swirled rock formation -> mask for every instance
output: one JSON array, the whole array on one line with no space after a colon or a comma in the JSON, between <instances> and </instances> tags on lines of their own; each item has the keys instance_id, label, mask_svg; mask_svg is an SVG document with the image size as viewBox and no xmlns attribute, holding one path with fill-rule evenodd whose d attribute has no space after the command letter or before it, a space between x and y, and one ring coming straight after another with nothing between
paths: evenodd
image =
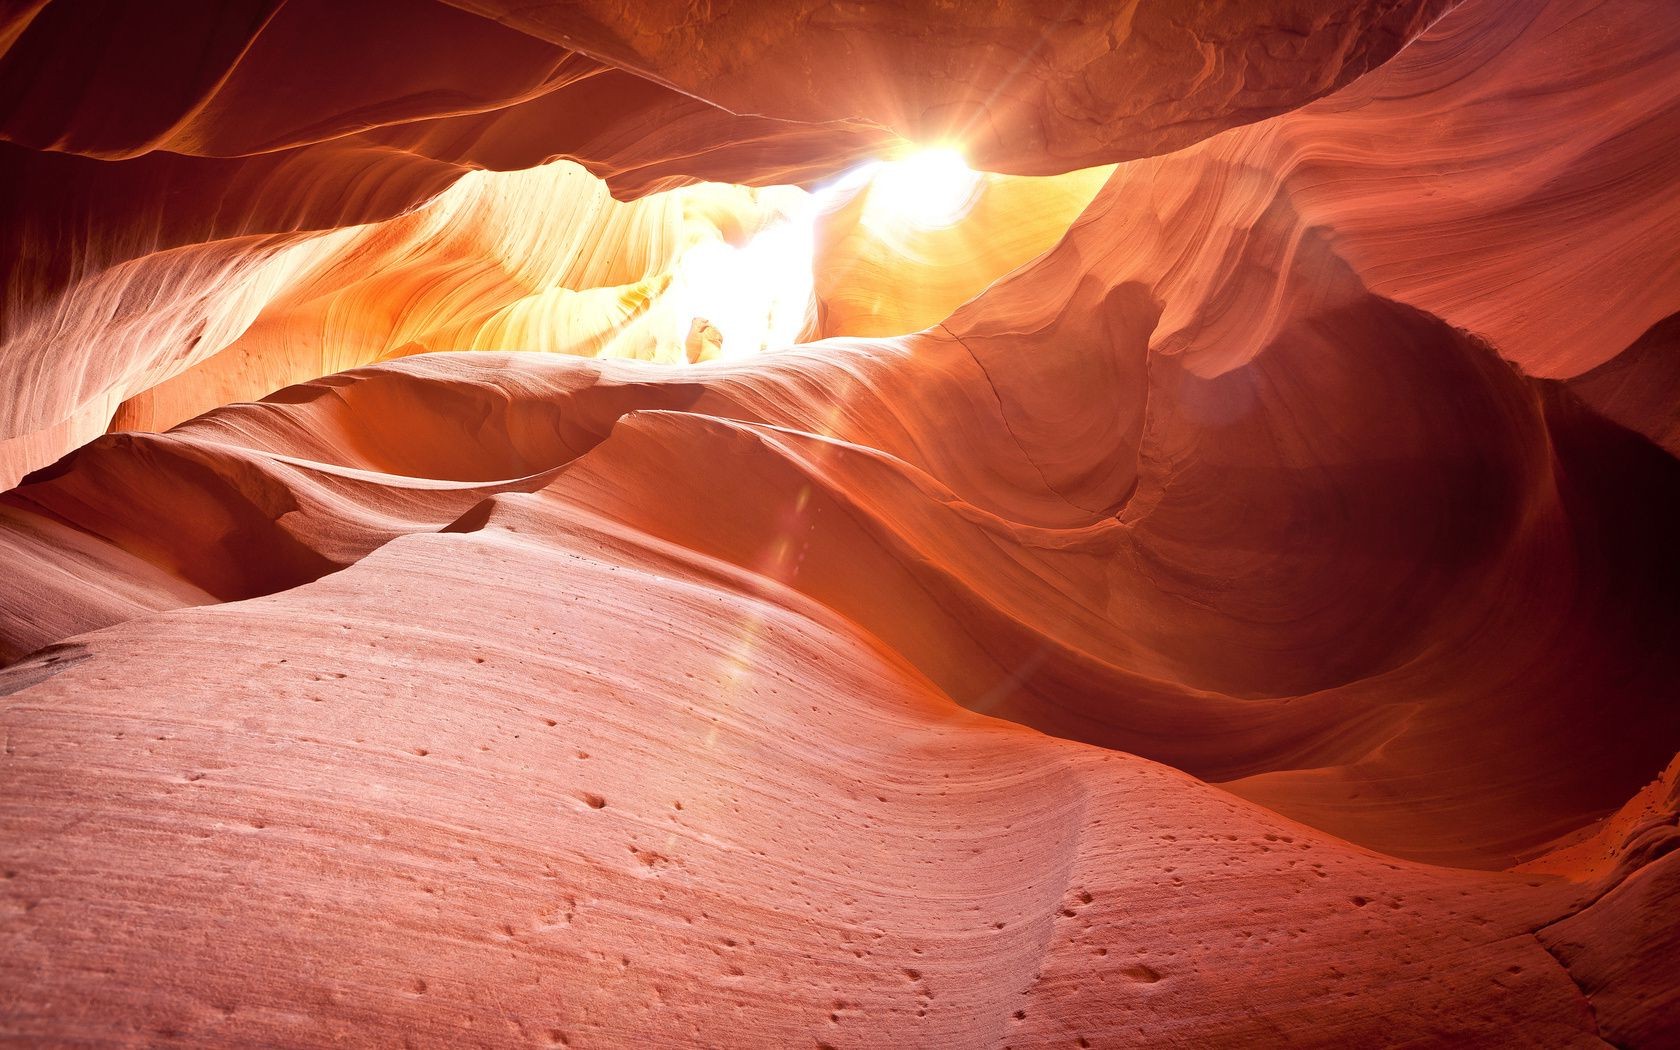
<instances>
[{"instance_id":1,"label":"swirled rock formation","mask_svg":"<svg viewBox=\"0 0 1680 1050\"><path fill-rule=\"evenodd\" d=\"M124 401L111 423L112 430L162 430L224 403L253 400L295 383L392 357L441 349L516 349L681 362L690 322L684 289L704 247L738 244L808 206L807 194L793 186L757 190L707 183L620 203L610 196L604 183L566 161L522 172L469 174L419 210L333 238L329 250L313 255L310 268L264 290L265 300L245 329L199 364ZM799 298L788 338L796 338L805 326L806 298ZM763 308L778 305L766 290Z\"/></svg>"},{"instance_id":2,"label":"swirled rock formation","mask_svg":"<svg viewBox=\"0 0 1680 1050\"><path fill-rule=\"evenodd\" d=\"M105 429L119 402L200 361L251 307L222 289L276 277L261 264L279 255L282 271L301 264L298 234L391 218L433 196L471 168L517 169L564 157L603 175L619 194L638 195L692 177L759 185L832 175L904 134L965 133L977 155L999 170L1058 171L1169 148L1317 96L1373 66L1418 31L1442 4L1424 0L1200 16L1181 26L1170 3L1043 10L1003 6L951 37L916 30L939 20L937 8L838 16L807 4L731 5L698 19L656 7L602 22L605 11L574 4L465 9L468 4L254 0L229 5L104 3L99 0L29 0L0 14L0 97L18 100L0 113L0 176L12 188L0 202L0 380L19 391L0 418L0 479L47 461ZM794 119L758 114L718 82L720 72ZM797 85L820 83L843 118L821 117ZM695 57L651 74L636 47ZM1198 89L1150 95L1160 72ZM136 333L123 320L173 315ZM999 83L1023 88L1019 100L999 95ZM1139 109L1110 130L1121 106Z\"/></svg>"},{"instance_id":3,"label":"swirled rock formation","mask_svg":"<svg viewBox=\"0 0 1680 1050\"><path fill-rule=\"evenodd\" d=\"M1268 4L1205 10L1142 2L1113 6L530 5L229 7L165 33L135 11L97 24L104 60L71 91L77 4L33 3L0 20L0 82L31 94L3 120L7 164L32 192L8 197L4 394L18 486L1 495L0 1034L39 1044L630 1046L1671 1045L1680 1039L1680 830L1680 471L1674 322L1680 303L1680 23L1656 0ZM680 294L797 214L813 220L811 298L767 324L830 337L715 359L737 331ZM903 135L964 137L983 167L963 217L916 226L869 215L870 185L812 201L809 188ZM377 62L346 59L391 27Z\"/></svg>"},{"instance_id":4,"label":"swirled rock formation","mask_svg":"<svg viewBox=\"0 0 1680 1050\"><path fill-rule=\"evenodd\" d=\"M119 404L228 346L271 295L318 263L353 226L398 217L440 193L473 168L523 169L554 159L574 160L605 178L622 196L638 196L696 176L752 185L809 180L840 170L892 140L890 133L857 123L813 125L739 116L441 4L325 3L176 4L167 18L153 6L58 0L15 8L0 25L0 97L21 100L0 113L0 303L0 381L15 392L0 413L0 480L7 481L106 430Z\"/></svg>"}]
</instances>

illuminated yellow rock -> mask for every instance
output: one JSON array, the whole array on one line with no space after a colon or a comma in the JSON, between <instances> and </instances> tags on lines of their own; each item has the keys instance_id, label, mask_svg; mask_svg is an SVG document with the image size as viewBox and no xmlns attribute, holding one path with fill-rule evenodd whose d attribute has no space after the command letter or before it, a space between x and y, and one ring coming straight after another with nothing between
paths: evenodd
<instances>
[{"instance_id":1,"label":"illuminated yellow rock","mask_svg":"<svg viewBox=\"0 0 1680 1050\"><path fill-rule=\"evenodd\" d=\"M821 335L881 336L914 332L938 323L1001 276L1034 259L1056 243L1109 177L1113 166L1091 168L1056 176L1024 177L972 172L952 166L951 159L936 154L878 168L873 176L837 198L818 218L814 273Z\"/></svg>"},{"instance_id":2,"label":"illuminated yellow rock","mask_svg":"<svg viewBox=\"0 0 1680 1050\"><path fill-rule=\"evenodd\" d=\"M810 195L794 186L760 189L706 182L625 202L614 200L603 181L563 160L524 172L471 172L419 210L397 218L327 235L289 250L307 261L275 276L272 265L247 280L254 313L215 353L126 401L110 423L113 430L161 430L218 405L257 398L292 383L378 361L437 350L521 350L684 363L692 320L701 314L713 319L721 336L711 355L795 342L805 326L810 295L808 246L799 268L754 259L754 235L807 213Z\"/></svg>"}]
</instances>

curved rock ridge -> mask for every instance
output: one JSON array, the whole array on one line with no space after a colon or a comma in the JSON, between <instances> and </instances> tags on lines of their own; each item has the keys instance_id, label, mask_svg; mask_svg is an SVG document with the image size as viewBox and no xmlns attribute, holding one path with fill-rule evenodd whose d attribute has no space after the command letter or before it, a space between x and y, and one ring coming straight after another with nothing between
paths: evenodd
<instances>
[{"instance_id":1,"label":"curved rock ridge","mask_svg":"<svg viewBox=\"0 0 1680 1050\"><path fill-rule=\"evenodd\" d=\"M797 155L787 170L835 164L848 131L862 132L878 146L896 137L854 122L792 122L742 118L576 53L441 3L368 0L350 6L325 0L259 0L235 5L174 5L166 21L153 5L108 5L94 0L35 0L0 24L0 91L20 102L0 117L0 139L34 150L118 161L159 153L179 171L215 180L218 168L186 163L186 158L251 159L336 142L409 154L403 159L508 169L566 156L614 176L651 164L678 163L677 174L705 178L709 153L720 150L752 170L731 181L761 180ZM650 141L648 120L678 121L660 141ZM792 139L766 151L764 137Z\"/></svg>"},{"instance_id":2,"label":"curved rock ridge","mask_svg":"<svg viewBox=\"0 0 1680 1050\"><path fill-rule=\"evenodd\" d=\"M1673 417L1659 325L1680 300L1665 225L1680 217L1680 169L1669 143L1680 130L1672 94L1643 84L1677 85L1679 48L1648 4L1466 4L1389 65L1335 97L1168 157L1122 165L1061 243L1034 265L1010 275L944 323L996 377L1021 355L1033 359L1034 386L999 393L1014 435L1037 448L1050 485L1088 510L1115 508L1139 544L1139 568L1164 600L1128 637L1169 636L1191 656L1165 670L1172 679L1251 696L1344 693L1376 703L1405 726L1375 749L1358 741L1336 761L1242 776L1233 789L1380 849L1443 860L1510 859L1528 834L1556 833L1620 802L1672 755L1674 676L1658 639L1674 628L1674 559L1659 536L1672 515L1673 458L1649 443ZM1633 343L1643 376L1635 390L1590 372L1569 384L1644 433L1629 433L1588 411L1564 388L1522 381L1483 347L1529 371L1580 374ZM1141 299L1159 311L1129 372L1105 389L1064 345L1121 346ZM1493 142L1528 159L1495 172L1487 141L1431 114L1514 113L1520 99L1539 112ZM1582 150L1576 129L1607 97L1566 53L1603 55L1634 86L1584 132L1607 148ZM1580 764L1572 748L1584 703L1639 730L1599 751L1601 761ZM1490 296L1486 267L1521 250L1549 264L1502 277L1544 286L1544 298ZM1472 722L1512 727L1554 754L1538 765L1462 730ZM1590 210L1594 235L1570 236L1543 220L1561 207ZM1554 807L1575 790L1597 799L1571 817ZM1447 768L1480 782L1477 790L1450 789ZM1515 201L1533 201L1533 228L1510 213ZM1458 851L1486 828L1509 837ZM1425 750L1431 774L1404 771ZM1613 262L1599 251L1604 240L1622 246ZM1097 464L1075 450L1111 449Z\"/></svg>"},{"instance_id":3,"label":"curved rock ridge","mask_svg":"<svg viewBox=\"0 0 1680 1050\"><path fill-rule=\"evenodd\" d=\"M1446 1034L1489 1043L1516 1034L1555 1046L1597 1046L1591 1008L1529 930L1574 906L1575 891L1554 879L1424 869L1353 850L1150 762L1048 738L960 710L843 619L765 581L680 548L637 537L569 502L538 495L502 498L455 532L404 537L340 574L279 596L127 623L8 671L7 899L21 905L3 929L8 1029L23 1038L133 1040L523 1044L875 1045L1254 1041L1285 1025L1352 1042ZM1246 1007L1257 993L1287 1006L1263 1020ZM468 607L438 597L486 592ZM164 697L201 696L188 712Z\"/></svg>"},{"instance_id":4,"label":"curved rock ridge","mask_svg":"<svg viewBox=\"0 0 1680 1050\"><path fill-rule=\"evenodd\" d=\"M822 189L814 196L794 187L747 188L710 183L654 194L626 204L612 200L604 183L568 162L522 172L469 174L419 210L332 240L298 275L260 281L268 300L225 349L125 400L111 421L110 430L163 430L219 405L255 399L295 383L400 355L448 349L532 350L677 363L724 354L737 357L808 335L895 335L930 327L998 277L1052 246L1108 176L1106 168L1043 179L982 175L971 208L947 226L914 226L867 213L871 183ZM715 345L693 352L685 344L694 316L728 325L721 311L737 324ZM821 279L766 283L770 269L811 270ZM765 258L739 264L741 250ZM756 318L756 332L737 327Z\"/></svg>"},{"instance_id":5,"label":"curved rock ridge","mask_svg":"<svg viewBox=\"0 0 1680 1050\"><path fill-rule=\"evenodd\" d=\"M1630 755L1628 734L1603 758L1587 738L1628 723L1587 721L1514 740L1497 718L1534 695L1471 696L1451 638L1395 676L1280 703L1215 694L1141 675L1112 618L1153 586L1136 570L1141 531L1074 507L1035 476L1034 445L1010 437L994 387L960 343L938 332L890 343L831 345L691 373L549 355L435 354L384 364L213 413L168 435L105 438L7 497L11 518L67 521L146 563L123 582L140 593L161 568L231 605L149 613L44 650L5 672L7 896L32 905L9 927L10 1029L48 1039L96 1032L312 1042L403 1027L497 1043L553 1032L585 1042L632 1040L654 1023L700 1042L1002 1042L1067 1031L1092 1041L1257 1038L1286 1022L1355 1041L1413 1032L1593 1045L1598 1024L1578 990L1528 931L1544 926L1603 956L1598 914L1654 932L1661 898L1620 903L1649 877L1638 864L1578 875L1484 875L1391 862L1124 752L1071 743L960 710L951 699L1019 719L1082 725L1186 765L1327 763L1385 740L1394 784L1424 810L1454 810L1429 846L1464 859L1465 793L1500 789L1498 823L1478 828L1478 855L1581 805L1579 785L1548 779L1556 797L1536 800L1532 772L1559 746L1604 776ZM1299 1012L1252 1017L1230 975L1293 992ZM1436 723L1487 752L1498 739L1509 768L1453 769ZM1539 426L1539 394L1478 351ZM894 401L911 366L949 392ZM539 971L612 996L537 994ZM61 939L94 898L100 938ZM159 989L147 975L168 957L192 979ZM282 906L291 916L284 941L251 939ZM1611 999L1652 978L1613 970L1603 980ZM91 981L125 943L118 977ZM895 890L913 872L938 894ZM1650 1010L1628 1003L1628 1025L1650 1025ZM1074 647L1110 639L1106 661ZM1649 734L1653 711L1626 711Z\"/></svg>"},{"instance_id":6,"label":"curved rock ridge","mask_svg":"<svg viewBox=\"0 0 1680 1050\"><path fill-rule=\"evenodd\" d=\"M1226 9L1141 0L1119 4L1040 2L952 9L924 0L845 10L804 0L717 3L700 10L664 0L649 4L453 2L262 0L223 6L177 5L166 23L157 9L80 0L33 0L0 17L0 92L26 102L0 119L0 138L35 148L120 160L156 150L210 157L251 156L422 121L489 114L561 92L620 68L724 110L809 125L869 124L918 142L957 138L988 168L1024 174L1056 173L1178 149L1220 130L1284 112L1340 87L1389 58L1451 4L1446 0L1278 0ZM613 114L583 113L598 126Z\"/></svg>"},{"instance_id":7,"label":"curved rock ridge","mask_svg":"<svg viewBox=\"0 0 1680 1050\"><path fill-rule=\"evenodd\" d=\"M761 190L707 183L619 203L602 182L571 163L559 162L523 172L470 174L416 212L354 231L310 270L274 293L246 329L213 356L127 400L112 419L111 430L162 430L219 405L254 399L302 381L396 356L448 349L523 349L682 363L692 310L706 307L688 286L709 248L745 244L767 227L804 221L811 199L795 186ZM780 302L771 290L759 296L765 308L776 307L789 314L788 341L807 327L809 288L801 283L796 302Z\"/></svg>"},{"instance_id":8,"label":"curved rock ridge","mask_svg":"<svg viewBox=\"0 0 1680 1050\"><path fill-rule=\"evenodd\" d=\"M70 46L75 5L33 2L0 16L0 83L57 86L60 109L3 122L41 208L3 236L64 251L8 255L6 315L99 345L12 343L20 435L10 452L41 462L113 413L127 430L96 437L0 496L0 1037L39 1044L946 1046L1668 1046L1680 1041L1680 830L1680 496L1673 319L1680 316L1680 25L1658 0L1538 0L1254 6L984 7L935 40L932 7L497 5L433 9L394 33L429 70L408 82L383 58L315 82L276 66L320 30L361 26L322 51L345 54L395 8L261 4L199 12L156 51L118 45L166 35L137 13L110 18L88 37L110 50L80 92L41 59ZM803 192L703 185L622 205L577 167L461 176L473 168L574 133L604 145L583 168L664 189L714 163L817 173L894 134L972 120L979 85L1023 169L1146 142L1193 145L1040 186L989 175L966 229L871 224L863 194L824 217L816 325L850 334L680 369L611 355L675 357L682 248L744 242ZM688 106L696 118L664 138L642 118ZM170 75L124 111L110 97L162 69Z\"/></svg>"},{"instance_id":9,"label":"curved rock ridge","mask_svg":"<svg viewBox=\"0 0 1680 1050\"><path fill-rule=\"evenodd\" d=\"M1308 316L1247 367L1207 381L1147 350L1158 310L1145 296L1083 283L1040 341L944 328L893 343L826 343L721 373L603 373L537 357L428 355L396 372L353 373L214 414L164 435L117 435L89 446L6 497L16 514L72 524L226 601L288 588L350 563L397 534L439 527L495 490L594 484L626 526L776 576L798 562L795 583L881 638L962 703L1064 735L1145 755L1215 779L1246 777L1238 789L1392 852L1464 863L1498 863L1619 803L1676 750L1671 658L1654 642L1673 626L1674 559L1636 509L1680 500L1676 463L1550 385L1524 379L1438 322L1379 301ZM82 603L74 588L24 594L15 622ZM611 431L622 465L602 480L573 458ZM779 534L789 500L837 525L797 540ZM1484 737L1519 716L1528 730L1522 745L1489 755ZM644 409L700 413L700 423L667 423ZM58 639L35 633L9 643L14 654ZM1533 770L1572 759L1536 793ZM1342 431L1327 464L1322 436L1335 421ZM1386 797L1346 804L1379 779ZM1396 400L1396 391L1431 391L1435 402ZM1620 484L1590 476L1616 461ZM1581 727L1583 703L1608 716Z\"/></svg>"},{"instance_id":10,"label":"curved rock ridge","mask_svg":"<svg viewBox=\"0 0 1680 1050\"><path fill-rule=\"evenodd\" d=\"M809 0L727 0L699 7L677 0L657 0L630 8L610 0L508 3L503 0L448 0L453 4L717 103L730 111L809 121L868 119L917 142L955 142L988 171L1045 175L1170 152L1225 129L1276 115L1331 92L1385 61L1453 4L1448 0L1260 2L1235 5L1194 5L1165 0L1048 0L955 7L940 0L893 0L888 4L838 5Z\"/></svg>"},{"instance_id":11,"label":"curved rock ridge","mask_svg":"<svg viewBox=\"0 0 1680 1050\"><path fill-rule=\"evenodd\" d=\"M664 298L689 249L706 242L738 242L806 207L804 192L788 186L762 190L706 183L623 203L612 200L604 183L566 161L536 169L506 174L470 173L423 207L393 220L292 240L245 238L185 247L125 263L87 281L14 335L8 369L17 398L5 415L15 438L0 462L16 476L105 429L161 429L222 404L259 397L287 385L399 354L435 348L514 348L680 360L689 319ZM67 435L54 441L55 412L78 405Z\"/></svg>"},{"instance_id":12,"label":"curved rock ridge","mask_svg":"<svg viewBox=\"0 0 1680 1050\"><path fill-rule=\"evenodd\" d=\"M1121 165L1076 227L1062 267L1149 285L1166 306L1157 349L1196 360L1199 374L1214 375L1252 357L1289 318L1298 301L1327 297L1316 267L1295 259L1321 241L1371 292L1418 307L1488 342L1527 373L1555 378L1576 377L1616 356L1680 307L1680 260L1670 247L1680 235L1680 158L1670 146L1680 134L1680 27L1660 0L1487 0L1463 5L1438 22L1396 60L1337 94L1284 116L1224 134L1170 156Z\"/></svg>"},{"instance_id":13,"label":"curved rock ridge","mask_svg":"<svg viewBox=\"0 0 1680 1050\"><path fill-rule=\"evenodd\" d=\"M19 392L0 407L0 477L8 482L104 430L117 404L220 348L247 324L268 293L333 250L346 228L399 216L432 199L474 168L525 169L557 158L573 160L602 176L621 197L638 197L711 176L729 183L808 183L838 172L898 141L882 129L856 124L802 124L732 115L700 101L438 4L179 5L173 21L135 4L112 11L63 0L16 10L0 32L0 93L22 101L0 117L0 312L0 376ZM410 71L423 64L437 83L416 84ZM380 27L402 24L400 42ZM88 50L100 54L89 76Z\"/></svg>"},{"instance_id":14,"label":"curved rock ridge","mask_svg":"<svg viewBox=\"0 0 1680 1050\"><path fill-rule=\"evenodd\" d=\"M89 0L35 0L0 11L0 96L14 100L0 118L0 287L0 376L23 392L0 409L0 480L7 482L104 430L117 403L190 365L251 316L249 296L223 293L306 265L316 250L298 236L382 221L414 209L472 169L514 170L568 158L607 180L616 195L633 198L699 179L755 185L815 183L915 136L967 126L975 155L990 166L1044 174L1167 149L1315 98L1385 59L1445 5L1439 0L1248 9L1178 22L1164 3L1103 12L1005 7L968 13L962 33L921 42L918 62L877 61L903 52L902 27L950 20L932 10L875 11L858 22L798 6L714 9L716 21L679 19L657 44L674 55L706 38L700 74L718 94L665 85L688 78L682 62L651 78L636 49L666 10L603 35L592 10L577 5L469 12L442 3L255 0L231 5L112 5ZM873 69L863 95L838 92L844 117L808 113L789 66L824 67L846 63L848 77L820 79L834 89ZM745 88L777 101L765 107L715 104ZM578 52L574 38L620 57L619 68ZM717 79L722 55L756 76ZM860 67L864 35L888 46ZM1048 46L1019 56L1031 33ZM931 108L914 114L900 104L915 97ZM743 114L783 108L792 119ZM1151 95L1172 82L1171 99Z\"/></svg>"},{"instance_id":15,"label":"curved rock ridge","mask_svg":"<svg viewBox=\"0 0 1680 1050\"><path fill-rule=\"evenodd\" d=\"M1106 168L1043 179L982 175L973 208L949 226L912 228L865 213L871 193L836 185L812 195L789 185L762 189L706 182L619 203L604 182L568 161L516 172L470 172L424 205L398 218L287 242L249 240L186 247L125 264L82 285L13 341L25 354L12 426L26 432L9 444L12 479L103 430L161 430L222 404L257 398L294 383L395 356L439 349L528 349L678 363L786 344L806 334L900 334L933 325L1002 274L1052 246L1106 178ZM719 317L722 345L686 347L692 321ZM52 368L84 346L99 350L87 372ZM51 412L66 402L84 405L70 421L54 425ZM804 270L824 275L814 294Z\"/></svg>"}]
</instances>

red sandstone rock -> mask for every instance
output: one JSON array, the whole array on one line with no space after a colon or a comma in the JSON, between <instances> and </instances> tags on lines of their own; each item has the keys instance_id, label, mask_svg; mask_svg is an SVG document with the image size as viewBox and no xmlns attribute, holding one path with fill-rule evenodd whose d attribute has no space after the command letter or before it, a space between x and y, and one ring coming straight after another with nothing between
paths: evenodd
<instances>
[{"instance_id":1,"label":"red sandstone rock","mask_svg":"<svg viewBox=\"0 0 1680 1050\"><path fill-rule=\"evenodd\" d=\"M1158 1L1119 11L1007 7L967 12L956 33L913 29L946 21L940 11L863 9L860 17L793 4L728 6L699 19L654 7L603 24L587 4L467 12L441 3L324 2L183 5L166 17L150 7L57 0L20 6L0 23L0 96L21 101L0 112L0 180L15 188L0 200L0 379L21 392L0 416L0 480L7 481L99 433L119 402L200 359L198 326L240 311L221 302L203 318L191 308L300 233L390 218L433 196L470 167L524 168L555 158L573 159L606 178L620 195L638 195L694 178L762 184L830 176L904 134L925 139L955 133L975 157L1000 170L1045 173L1164 151L1315 98L1384 60L1444 6L1441 0L1342 5L1318 2L1188 15ZM133 314L176 313L173 333L105 331L118 300ZM578 46L648 75L639 47L656 47L665 66L650 81L581 55ZM250 238L229 251L206 248L152 267L157 253Z\"/></svg>"},{"instance_id":2,"label":"red sandstone rock","mask_svg":"<svg viewBox=\"0 0 1680 1050\"><path fill-rule=\"evenodd\" d=\"M1347 83L1418 32L1441 4L1221 9L987 7L940 35L931 9L552 5L464 12L298 4L205 14L168 33L140 12L99 21L80 42L103 57L93 74L50 61L75 51L77 5L32 4L0 18L0 84L37 92L0 121L27 192L6 197L4 403L13 463L40 464L119 419L149 425L232 400L167 432L99 436L0 496L0 877L0 1034L22 1043L863 1046L1668 1045L1677 1038L1676 751L1680 749L1680 471L1675 442L1680 27L1655 0L1466 0L1380 69ZM761 220L746 191L698 188L681 223L637 219L671 203L498 206L462 187L414 212L473 166L518 168L565 154L636 194L690 175L759 182L836 170L895 130L921 134L986 93L998 101L976 154L1014 171L1186 149L1119 165L1065 235L1040 212L1003 237L1004 208L935 236L876 241L834 217L822 295L888 327L746 360L673 367L537 353L418 353L545 329L499 319L561 267L613 295L659 273L658 260L591 257L673 229L739 237ZM550 230L579 238L577 255L509 240ZM341 61L400 20L381 61ZM994 70L1037 38L1015 81ZM322 78L294 57L320 40Z\"/></svg>"},{"instance_id":3,"label":"red sandstone rock","mask_svg":"<svg viewBox=\"0 0 1680 1050\"><path fill-rule=\"evenodd\" d=\"M454 4L718 103L730 111L813 121L864 118L920 142L958 140L984 168L1021 174L1046 174L1173 151L1221 130L1284 112L1343 85L1388 58L1451 4L1441 0L1385 2L1296 0L1200 5L1161 0L1108 2L1048 0L955 6L935 0L840 5L804 0L727 0L698 7L678 0L658 0L629 7L606 0L509 3L504 0L449 0Z\"/></svg>"}]
</instances>

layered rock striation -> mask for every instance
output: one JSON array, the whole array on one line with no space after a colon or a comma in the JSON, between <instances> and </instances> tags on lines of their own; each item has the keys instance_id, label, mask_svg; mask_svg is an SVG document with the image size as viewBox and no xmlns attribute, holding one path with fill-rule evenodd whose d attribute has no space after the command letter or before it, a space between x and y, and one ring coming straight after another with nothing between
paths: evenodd
<instances>
[{"instance_id":1,"label":"layered rock striation","mask_svg":"<svg viewBox=\"0 0 1680 1050\"><path fill-rule=\"evenodd\" d=\"M11 160L41 191L13 197L5 356L16 464L41 467L0 498L1 595L0 1032L37 1043L866 1046L1393 1045L1667 1046L1680 1037L1675 921L1680 592L1673 316L1680 311L1680 26L1656 0L1467 0L1462 4L1305 4L1223 11L989 8L936 35L932 8L718 4L689 13L585 4L426 8L402 54L276 93L317 27L379 29L391 11L289 5L215 17L4 123ZM1057 182L991 176L964 221L916 230L867 221L867 188L819 216L811 341L739 360L659 364L688 354L681 310L647 350L661 282L690 241L745 243L804 193L676 183L672 176L815 184L901 134L965 132L981 165ZM5 83L52 86L75 5L33 4L0 23ZM571 115L546 129L630 150L566 150L521 122L547 105ZM114 108L119 88L162 69L173 86ZM689 107L664 137L622 107ZM621 82L596 110L561 102Z\"/></svg>"}]
</instances>

